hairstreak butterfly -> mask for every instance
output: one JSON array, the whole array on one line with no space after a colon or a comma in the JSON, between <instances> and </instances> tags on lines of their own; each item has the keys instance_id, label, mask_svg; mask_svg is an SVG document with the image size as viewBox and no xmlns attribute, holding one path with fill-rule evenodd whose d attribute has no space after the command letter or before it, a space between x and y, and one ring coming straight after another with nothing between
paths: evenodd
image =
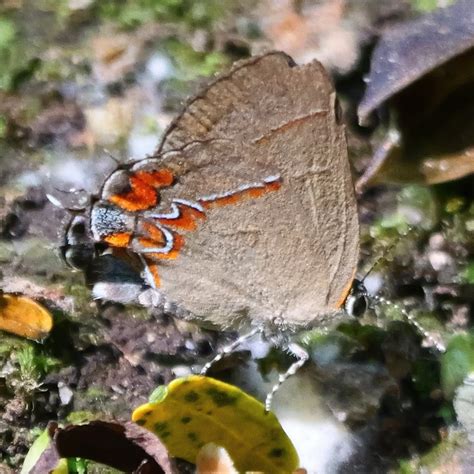
<instances>
[{"instance_id":1,"label":"hairstreak butterfly","mask_svg":"<svg viewBox=\"0 0 474 474\"><path fill-rule=\"evenodd\" d=\"M73 247L88 250L90 244L83 230L87 225L94 242L139 257L147 283L192 318L222 326L233 327L246 324L272 334L283 328L297 329L318 326L337 319L354 305L345 303L353 284L359 253L359 232L357 212L343 126L339 121L335 94L327 74L317 61L299 67L285 53L273 52L236 63L230 72L217 78L202 92L190 100L180 115L170 124L154 156L118 168L104 181L98 200L92 205L89 221L77 216L68 231ZM82 238L74 238L74 226L79 227Z\"/></svg>"}]
</instances>

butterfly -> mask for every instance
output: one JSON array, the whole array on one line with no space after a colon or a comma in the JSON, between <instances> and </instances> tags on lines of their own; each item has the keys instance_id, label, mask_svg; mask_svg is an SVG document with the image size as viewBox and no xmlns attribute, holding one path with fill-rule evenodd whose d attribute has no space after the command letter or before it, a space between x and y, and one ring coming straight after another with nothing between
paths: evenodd
<instances>
[{"instance_id":1,"label":"butterfly","mask_svg":"<svg viewBox=\"0 0 474 474\"><path fill-rule=\"evenodd\" d=\"M339 117L335 93L325 70L317 61L298 67L284 52L272 52L235 63L229 72L218 77L205 89L190 100L168 127L155 153L147 158L119 167L104 182L97 200L92 205L88 217L75 215L67 231L66 259L73 260L78 250L89 251L94 244L137 259L145 283L162 297L176 305L188 318L222 327L249 326L270 333L321 326L353 311L365 297L359 283L354 278L359 256L359 224L343 125Z\"/></svg>"}]
</instances>

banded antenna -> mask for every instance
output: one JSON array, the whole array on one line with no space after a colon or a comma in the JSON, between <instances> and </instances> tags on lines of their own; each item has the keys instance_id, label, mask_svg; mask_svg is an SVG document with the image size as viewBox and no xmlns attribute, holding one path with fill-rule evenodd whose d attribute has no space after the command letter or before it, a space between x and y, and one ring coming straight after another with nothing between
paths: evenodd
<instances>
[{"instance_id":1,"label":"banded antenna","mask_svg":"<svg viewBox=\"0 0 474 474\"><path fill-rule=\"evenodd\" d=\"M375 302L393 307L403 315L407 322L415 327L425 340L429 341L432 346L436 348L439 352L443 353L446 351L446 347L442 342L437 340L417 321L415 316L411 314L403 307L399 304L381 295L368 295L366 291L366 296L368 297L370 302ZM385 248L383 253L369 268L359 282L365 287L363 284L366 279L381 262L387 259L387 257L390 253L399 243L403 238L416 230L413 226L409 226L407 232L404 234L399 235Z\"/></svg>"},{"instance_id":2,"label":"banded antenna","mask_svg":"<svg viewBox=\"0 0 474 474\"><path fill-rule=\"evenodd\" d=\"M59 193L66 195L82 193L85 194L88 203L83 206L79 207L68 207L59 199L50 193L46 193L47 199L56 207L64 210L72 214L76 214L81 212L85 212L90 205L93 198L90 192L82 188L75 188L73 187L66 190L56 187L52 188ZM102 152L109 158L119 167L124 164L108 149L103 147Z\"/></svg>"}]
</instances>

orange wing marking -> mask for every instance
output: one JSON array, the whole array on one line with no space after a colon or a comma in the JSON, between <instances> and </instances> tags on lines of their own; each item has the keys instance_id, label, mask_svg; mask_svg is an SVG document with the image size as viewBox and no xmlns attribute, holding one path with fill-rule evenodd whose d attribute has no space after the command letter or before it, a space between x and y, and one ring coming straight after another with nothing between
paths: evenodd
<instances>
[{"instance_id":1,"label":"orange wing marking","mask_svg":"<svg viewBox=\"0 0 474 474\"><path fill-rule=\"evenodd\" d=\"M166 169L162 169L152 172L139 171L128 178L131 190L125 193L117 194L110 196L109 201L126 211L133 212L149 209L157 205L159 201L158 189L168 187L173 183L174 177L171 171Z\"/></svg>"},{"instance_id":2,"label":"orange wing marking","mask_svg":"<svg viewBox=\"0 0 474 474\"><path fill-rule=\"evenodd\" d=\"M153 241L155 245L162 245L166 244L166 236L162 230L152 223L146 221L142 223L143 230L148 234L149 238L148 240Z\"/></svg>"},{"instance_id":3,"label":"orange wing marking","mask_svg":"<svg viewBox=\"0 0 474 474\"><path fill-rule=\"evenodd\" d=\"M156 289L160 287L161 283L158 270L158 265L154 261L139 254L138 255L141 261L144 269L143 271L145 280L148 282L151 287Z\"/></svg>"},{"instance_id":4,"label":"orange wing marking","mask_svg":"<svg viewBox=\"0 0 474 474\"><path fill-rule=\"evenodd\" d=\"M346 299L350 292L355 278L356 272L356 268L353 272L353 274L351 279L346 286L342 292L340 297L336 304L335 309L340 309L344 304L346 300Z\"/></svg>"},{"instance_id":5,"label":"orange wing marking","mask_svg":"<svg viewBox=\"0 0 474 474\"><path fill-rule=\"evenodd\" d=\"M128 247L132 236L130 233L122 232L124 233L119 233L107 235L103 239L106 243L114 247L118 247L123 248Z\"/></svg>"},{"instance_id":6,"label":"orange wing marking","mask_svg":"<svg viewBox=\"0 0 474 474\"><path fill-rule=\"evenodd\" d=\"M149 238L141 237L137 240L141 247L138 251L138 253L147 255L148 257L160 260L173 260L177 258L180 251L184 244L184 237L179 234L173 233L170 241L167 242L165 247L159 245L159 243Z\"/></svg>"},{"instance_id":7,"label":"orange wing marking","mask_svg":"<svg viewBox=\"0 0 474 474\"><path fill-rule=\"evenodd\" d=\"M192 231L197 229L197 219L204 219L206 218L203 207L195 202L178 199L174 199L171 205L171 212L164 214L150 214L150 217L157 219L160 224L167 226L171 226L183 230Z\"/></svg>"},{"instance_id":8,"label":"orange wing marking","mask_svg":"<svg viewBox=\"0 0 474 474\"><path fill-rule=\"evenodd\" d=\"M319 110L309 114L296 118L277 127L269 131L269 132L253 141L256 144L263 144L269 141L272 135L281 133L286 131L293 127L297 126L317 116L326 115L330 112L327 110Z\"/></svg>"},{"instance_id":9,"label":"orange wing marking","mask_svg":"<svg viewBox=\"0 0 474 474\"><path fill-rule=\"evenodd\" d=\"M148 172L143 171L139 171L134 175L142 181L156 189L164 188L168 187L172 185L174 181L174 177L173 173L169 170L164 168L156 171Z\"/></svg>"},{"instance_id":10,"label":"orange wing marking","mask_svg":"<svg viewBox=\"0 0 474 474\"><path fill-rule=\"evenodd\" d=\"M159 288L161 284L160 278L159 276L158 265L150 259L149 258L145 258L144 260L146 264L146 268L148 271L153 282L154 282L154 286L155 288Z\"/></svg>"},{"instance_id":11,"label":"orange wing marking","mask_svg":"<svg viewBox=\"0 0 474 474\"><path fill-rule=\"evenodd\" d=\"M174 249L175 243L174 232L158 223L147 223L144 229L148 232L148 236L142 236L137 239L139 246L141 247L132 249L139 254L152 254L156 257L161 254L169 254Z\"/></svg>"},{"instance_id":12,"label":"orange wing marking","mask_svg":"<svg viewBox=\"0 0 474 474\"><path fill-rule=\"evenodd\" d=\"M270 192L279 190L281 186L281 180L279 176L271 176L264 179L262 183L255 183L242 185L235 191L212 195L199 199L199 203L206 209L235 204L244 200L258 198Z\"/></svg>"},{"instance_id":13,"label":"orange wing marking","mask_svg":"<svg viewBox=\"0 0 474 474\"><path fill-rule=\"evenodd\" d=\"M140 256L145 266L145 271L151 284L156 288L160 286L160 281L158 270L157 260L173 260L177 258L185 243L185 238L176 230L193 231L198 228L198 220L206 219L206 209L234 204L244 200L258 198L270 192L279 190L281 186L281 180L279 176L271 176L259 182L239 186L237 190L208 196L201 198L196 202L180 199L174 199L170 206L171 210L167 213L161 213L147 212L144 217L149 220L153 219L153 223L149 222L142 223L147 236L140 236L137 240L139 247L134 249Z\"/></svg>"}]
</instances>

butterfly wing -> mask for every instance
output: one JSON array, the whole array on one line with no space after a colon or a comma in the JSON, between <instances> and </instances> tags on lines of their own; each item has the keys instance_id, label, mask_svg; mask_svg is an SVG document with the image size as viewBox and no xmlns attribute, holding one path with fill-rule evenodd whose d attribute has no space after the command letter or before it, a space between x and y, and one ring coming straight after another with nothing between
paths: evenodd
<instances>
[{"instance_id":1,"label":"butterfly wing","mask_svg":"<svg viewBox=\"0 0 474 474\"><path fill-rule=\"evenodd\" d=\"M158 191L153 204L140 209L140 220L129 246L157 265L160 288L168 298L198 317L227 326L239 319L266 320L278 317L290 322L303 324L338 310L350 287L357 263L359 240L357 214L343 128L336 120L334 92L322 66L316 62L298 67L283 53L270 53L236 65L230 73L219 78L189 103L182 114L171 124L155 157L138 163L121 179L129 182L132 176L145 176L159 171L174 177L164 184L155 183ZM147 232L143 223L152 223L157 230L153 243L138 240ZM139 206L150 198L128 189ZM113 185L103 195L108 199L117 193Z\"/></svg>"}]
</instances>

